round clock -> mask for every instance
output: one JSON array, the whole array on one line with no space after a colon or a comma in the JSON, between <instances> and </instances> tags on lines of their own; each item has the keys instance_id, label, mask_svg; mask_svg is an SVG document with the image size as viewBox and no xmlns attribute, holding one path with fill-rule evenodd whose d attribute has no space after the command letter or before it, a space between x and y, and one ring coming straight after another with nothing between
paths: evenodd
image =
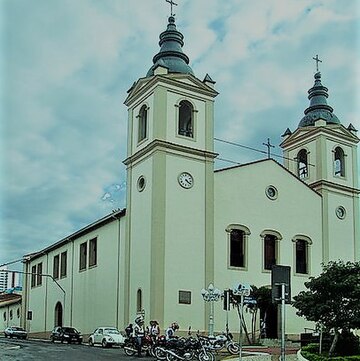
<instances>
[{"instance_id":1,"label":"round clock","mask_svg":"<svg viewBox=\"0 0 360 361\"><path fill-rule=\"evenodd\" d=\"M192 175L186 172L182 172L178 177L178 181L181 186L186 189L188 189L192 187L194 182Z\"/></svg>"}]
</instances>

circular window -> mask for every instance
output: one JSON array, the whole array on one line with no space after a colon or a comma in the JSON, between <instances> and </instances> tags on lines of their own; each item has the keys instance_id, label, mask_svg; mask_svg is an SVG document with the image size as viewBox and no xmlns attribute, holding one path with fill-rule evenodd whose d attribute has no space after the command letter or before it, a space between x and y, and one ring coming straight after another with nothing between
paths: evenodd
<instances>
[{"instance_id":1,"label":"circular window","mask_svg":"<svg viewBox=\"0 0 360 361\"><path fill-rule=\"evenodd\" d=\"M278 191L277 190L274 186L271 185L267 187L265 191L266 195L269 199L274 200L276 199L278 195Z\"/></svg>"},{"instance_id":2,"label":"circular window","mask_svg":"<svg viewBox=\"0 0 360 361\"><path fill-rule=\"evenodd\" d=\"M340 206L338 207L337 207L335 211L336 215L339 219L344 219L346 215L346 211L344 207Z\"/></svg>"},{"instance_id":3,"label":"circular window","mask_svg":"<svg viewBox=\"0 0 360 361\"><path fill-rule=\"evenodd\" d=\"M145 177L144 176L140 176L138 179L137 184L138 191L140 192L144 190L146 185Z\"/></svg>"}]
</instances>

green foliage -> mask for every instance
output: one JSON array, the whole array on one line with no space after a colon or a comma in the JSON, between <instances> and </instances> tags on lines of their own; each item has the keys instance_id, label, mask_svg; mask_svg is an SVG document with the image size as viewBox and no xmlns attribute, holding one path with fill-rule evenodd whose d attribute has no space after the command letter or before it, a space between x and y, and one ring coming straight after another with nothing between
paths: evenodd
<instances>
[{"instance_id":1,"label":"green foliage","mask_svg":"<svg viewBox=\"0 0 360 361\"><path fill-rule=\"evenodd\" d=\"M360 355L352 356L344 356L330 357L329 359L329 356L324 354L320 355L309 352L302 349L301 352L302 356L308 360L309 361L356 361L360 361Z\"/></svg>"},{"instance_id":2,"label":"green foliage","mask_svg":"<svg viewBox=\"0 0 360 361\"><path fill-rule=\"evenodd\" d=\"M341 329L346 330L360 328L360 262L356 262L331 261L327 265L323 265L323 272L317 277L311 277L309 281L304 284L308 290L300 292L294 299L293 305L297 310L297 315L305 317L307 320L316 322L322 324L328 330L332 329L337 330Z\"/></svg>"},{"instance_id":3,"label":"green foliage","mask_svg":"<svg viewBox=\"0 0 360 361\"><path fill-rule=\"evenodd\" d=\"M359 337L354 335L353 333L346 330L344 330L339 337L335 350L335 354L347 356L345 355L360 355L360 344Z\"/></svg>"}]
</instances>

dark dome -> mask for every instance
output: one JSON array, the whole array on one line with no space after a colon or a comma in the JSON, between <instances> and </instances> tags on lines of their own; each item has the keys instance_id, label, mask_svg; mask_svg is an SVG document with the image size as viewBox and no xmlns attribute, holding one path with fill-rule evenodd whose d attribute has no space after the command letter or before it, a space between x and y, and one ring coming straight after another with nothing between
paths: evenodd
<instances>
[{"instance_id":1,"label":"dark dome","mask_svg":"<svg viewBox=\"0 0 360 361\"><path fill-rule=\"evenodd\" d=\"M321 84L321 73L317 72L314 76L315 80L315 83L313 87L309 89L308 93L309 93L308 99L310 100L310 105L304 112L305 116L301 120L298 127L314 126L317 120L321 119L325 120L327 124L340 124L340 121L337 117L333 112L333 108L327 104L328 92L327 94L328 89Z\"/></svg>"},{"instance_id":2,"label":"dark dome","mask_svg":"<svg viewBox=\"0 0 360 361\"><path fill-rule=\"evenodd\" d=\"M159 43L160 47L160 51L153 58L153 65L147 73L147 77L154 75L154 69L159 65L168 68L169 73L182 73L195 75L189 65L189 59L186 54L183 53L182 48L184 44L183 39L183 35L176 29L175 20L174 16L170 16L168 20L168 24L166 30L160 34L160 39Z\"/></svg>"}]
</instances>

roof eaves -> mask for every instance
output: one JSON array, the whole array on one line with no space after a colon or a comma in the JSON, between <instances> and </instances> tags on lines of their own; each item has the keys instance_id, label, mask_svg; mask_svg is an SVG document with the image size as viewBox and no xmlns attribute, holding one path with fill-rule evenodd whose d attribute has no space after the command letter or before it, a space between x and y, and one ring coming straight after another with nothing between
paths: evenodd
<instances>
[{"instance_id":1,"label":"roof eaves","mask_svg":"<svg viewBox=\"0 0 360 361\"><path fill-rule=\"evenodd\" d=\"M24 258L25 262L31 261L49 252L54 249L55 249L88 233L108 223L109 223L115 219L119 219L123 217L126 212L126 208L115 210L111 213L101 218L86 226L66 237L56 242L40 251L25 255Z\"/></svg>"}]
</instances>

